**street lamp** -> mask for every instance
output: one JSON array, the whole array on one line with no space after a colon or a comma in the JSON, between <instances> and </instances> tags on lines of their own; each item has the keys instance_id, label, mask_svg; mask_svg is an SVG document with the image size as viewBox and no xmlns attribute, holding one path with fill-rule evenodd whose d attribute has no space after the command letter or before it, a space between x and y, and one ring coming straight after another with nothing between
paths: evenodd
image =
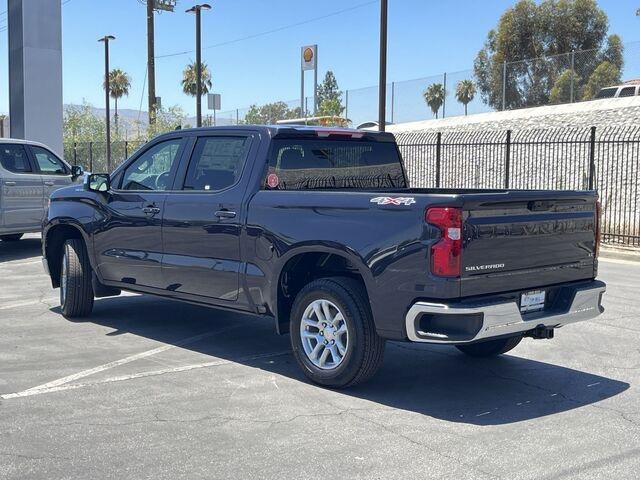
<instances>
[{"instance_id":1,"label":"street lamp","mask_svg":"<svg viewBox=\"0 0 640 480\"><path fill-rule=\"evenodd\" d=\"M198 4L185 11L188 13L195 13L196 21L196 121L197 127L201 127L202 125L201 99L202 95L202 82L201 75L202 77L201 48L201 10L210 10L211 6L208 4Z\"/></svg>"},{"instance_id":2,"label":"street lamp","mask_svg":"<svg viewBox=\"0 0 640 480\"><path fill-rule=\"evenodd\" d=\"M380 0L381 9L380 12L380 54L379 66L380 70L379 75L379 131L385 132L386 122L386 101L387 55L387 10L388 12L387 0Z\"/></svg>"},{"instance_id":3,"label":"street lamp","mask_svg":"<svg viewBox=\"0 0 640 480\"><path fill-rule=\"evenodd\" d=\"M116 39L111 35L107 35L97 40L100 42L104 42L105 52L105 79L104 83L105 93L105 106L106 128L106 151L107 171L110 172L111 168L111 150L110 119L110 90L109 67L109 42Z\"/></svg>"}]
</instances>

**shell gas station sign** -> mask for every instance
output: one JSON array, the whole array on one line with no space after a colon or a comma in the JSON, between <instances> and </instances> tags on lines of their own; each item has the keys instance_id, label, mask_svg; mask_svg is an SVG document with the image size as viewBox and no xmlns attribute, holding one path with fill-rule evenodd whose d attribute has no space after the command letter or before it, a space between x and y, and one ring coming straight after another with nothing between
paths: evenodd
<instances>
[{"instance_id":1,"label":"shell gas station sign","mask_svg":"<svg viewBox=\"0 0 640 480\"><path fill-rule=\"evenodd\" d=\"M307 46L302 47L302 55L301 62L303 71L314 70L316 69L317 61L317 45L313 45Z\"/></svg>"}]
</instances>

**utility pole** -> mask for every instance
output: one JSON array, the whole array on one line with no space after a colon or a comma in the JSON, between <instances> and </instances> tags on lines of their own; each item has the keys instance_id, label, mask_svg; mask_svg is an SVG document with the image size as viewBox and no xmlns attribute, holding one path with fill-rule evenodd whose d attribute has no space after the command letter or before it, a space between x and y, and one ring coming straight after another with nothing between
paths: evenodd
<instances>
[{"instance_id":1,"label":"utility pole","mask_svg":"<svg viewBox=\"0 0 640 480\"><path fill-rule=\"evenodd\" d=\"M196 127L202 127L202 108L201 104L202 98L202 74L201 45L201 11L211 9L210 4L199 4L185 11L188 13L195 13L196 23Z\"/></svg>"},{"instance_id":2,"label":"utility pole","mask_svg":"<svg viewBox=\"0 0 640 480\"><path fill-rule=\"evenodd\" d=\"M104 43L105 63L105 79L104 83L105 91L105 111L106 133L106 153L107 169L109 173L111 170L111 146L110 123L110 89L109 66L109 41L115 40L115 37L111 35L107 35L97 40Z\"/></svg>"},{"instance_id":3,"label":"utility pole","mask_svg":"<svg viewBox=\"0 0 640 480\"><path fill-rule=\"evenodd\" d=\"M385 132L386 122L386 99L387 65L387 22L388 4L387 0L380 0L381 9L380 12L380 54L379 69L380 67L379 77L379 131Z\"/></svg>"},{"instance_id":4,"label":"utility pole","mask_svg":"<svg viewBox=\"0 0 640 480\"><path fill-rule=\"evenodd\" d=\"M155 123L156 112L155 99L156 95L155 84L155 69L154 22L154 12L155 0L147 0L146 4L147 14L147 41L148 57L147 61L148 75L148 106L149 124L151 125Z\"/></svg>"}]
</instances>

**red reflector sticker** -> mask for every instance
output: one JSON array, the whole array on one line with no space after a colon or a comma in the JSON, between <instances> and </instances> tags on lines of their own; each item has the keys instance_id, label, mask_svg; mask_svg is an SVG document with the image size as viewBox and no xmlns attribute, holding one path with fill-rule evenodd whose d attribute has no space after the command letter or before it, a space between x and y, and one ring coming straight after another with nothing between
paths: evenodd
<instances>
[{"instance_id":1,"label":"red reflector sticker","mask_svg":"<svg viewBox=\"0 0 640 480\"><path fill-rule=\"evenodd\" d=\"M267 179L267 183L270 188L276 188L279 184L279 179L277 175L272 173L268 175Z\"/></svg>"}]
</instances>

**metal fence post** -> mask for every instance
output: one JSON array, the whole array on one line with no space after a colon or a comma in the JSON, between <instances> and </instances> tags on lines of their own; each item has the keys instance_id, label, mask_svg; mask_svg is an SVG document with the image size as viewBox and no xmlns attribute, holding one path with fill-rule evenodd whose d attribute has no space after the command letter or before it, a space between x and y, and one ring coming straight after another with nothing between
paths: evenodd
<instances>
[{"instance_id":1,"label":"metal fence post","mask_svg":"<svg viewBox=\"0 0 640 480\"><path fill-rule=\"evenodd\" d=\"M73 144L73 164L76 165L77 165L77 142L74 141Z\"/></svg>"},{"instance_id":2,"label":"metal fence post","mask_svg":"<svg viewBox=\"0 0 640 480\"><path fill-rule=\"evenodd\" d=\"M446 105L447 89L446 91L447 85L447 76L446 71L443 75L443 95L444 93L442 108L442 118L446 118Z\"/></svg>"},{"instance_id":3,"label":"metal fence post","mask_svg":"<svg viewBox=\"0 0 640 480\"><path fill-rule=\"evenodd\" d=\"M509 190L510 184L510 164L511 142L511 130L507 130L506 134L505 157L505 169L504 188Z\"/></svg>"},{"instance_id":4,"label":"metal fence post","mask_svg":"<svg viewBox=\"0 0 640 480\"><path fill-rule=\"evenodd\" d=\"M589 169L588 190L594 190L595 170L595 159L596 137L596 127L592 125L590 133L590 139L589 162Z\"/></svg>"},{"instance_id":5,"label":"metal fence post","mask_svg":"<svg viewBox=\"0 0 640 480\"><path fill-rule=\"evenodd\" d=\"M436 188L440 188L441 160L441 140L442 136L441 132L437 132L436 155Z\"/></svg>"},{"instance_id":6,"label":"metal fence post","mask_svg":"<svg viewBox=\"0 0 640 480\"><path fill-rule=\"evenodd\" d=\"M391 85L391 123L394 123L394 117L395 97L395 82L392 82Z\"/></svg>"},{"instance_id":7,"label":"metal fence post","mask_svg":"<svg viewBox=\"0 0 640 480\"><path fill-rule=\"evenodd\" d=\"M349 90L346 90L345 93L345 117L348 121L349 119L348 113L349 103Z\"/></svg>"},{"instance_id":8,"label":"metal fence post","mask_svg":"<svg viewBox=\"0 0 640 480\"><path fill-rule=\"evenodd\" d=\"M571 72L570 93L570 103L574 103L574 89L575 67L575 50L572 50L571 55Z\"/></svg>"},{"instance_id":9,"label":"metal fence post","mask_svg":"<svg viewBox=\"0 0 640 480\"><path fill-rule=\"evenodd\" d=\"M93 142L89 142L89 171L92 172L93 172Z\"/></svg>"},{"instance_id":10,"label":"metal fence post","mask_svg":"<svg viewBox=\"0 0 640 480\"><path fill-rule=\"evenodd\" d=\"M125 156L124 154L125 160L128 158L128 141L125 140L124 145L124 150Z\"/></svg>"},{"instance_id":11,"label":"metal fence post","mask_svg":"<svg viewBox=\"0 0 640 480\"><path fill-rule=\"evenodd\" d=\"M239 109L236 109L236 125L239 125Z\"/></svg>"},{"instance_id":12,"label":"metal fence post","mask_svg":"<svg viewBox=\"0 0 640 480\"><path fill-rule=\"evenodd\" d=\"M505 60L503 63L503 72L502 93L502 111L506 110L506 85L507 63Z\"/></svg>"}]
</instances>

